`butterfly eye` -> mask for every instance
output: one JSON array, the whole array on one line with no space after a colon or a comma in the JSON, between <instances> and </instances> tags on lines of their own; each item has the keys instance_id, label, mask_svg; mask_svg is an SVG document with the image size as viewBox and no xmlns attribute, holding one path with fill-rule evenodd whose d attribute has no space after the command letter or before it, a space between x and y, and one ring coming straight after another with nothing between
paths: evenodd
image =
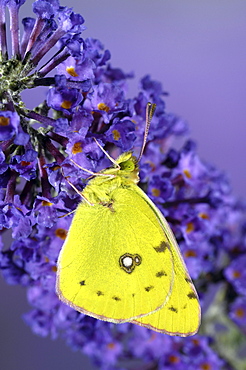
<instances>
[{"instance_id":1,"label":"butterfly eye","mask_svg":"<svg viewBox=\"0 0 246 370\"><path fill-rule=\"evenodd\" d=\"M122 255L119 260L119 264L122 269L129 274L132 273L136 266L140 265L141 263L141 257L137 254L134 255L127 253L123 255Z\"/></svg>"},{"instance_id":2,"label":"butterfly eye","mask_svg":"<svg viewBox=\"0 0 246 370\"><path fill-rule=\"evenodd\" d=\"M122 162L118 165L120 165L120 169L123 170L131 172L134 170L135 166L135 165L132 160L129 160L127 161Z\"/></svg>"}]
</instances>

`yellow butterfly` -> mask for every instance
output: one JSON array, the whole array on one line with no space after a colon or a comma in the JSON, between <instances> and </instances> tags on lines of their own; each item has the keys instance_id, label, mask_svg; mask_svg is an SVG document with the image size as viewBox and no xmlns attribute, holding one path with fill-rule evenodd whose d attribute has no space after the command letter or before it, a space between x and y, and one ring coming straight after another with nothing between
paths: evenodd
<instances>
[{"instance_id":1,"label":"yellow butterfly","mask_svg":"<svg viewBox=\"0 0 246 370\"><path fill-rule=\"evenodd\" d=\"M164 217L155 205L137 185L139 180L138 173L138 162L141 157L146 141L149 125L155 109L155 104L148 103L146 113L146 128L143 146L138 160L131 152L125 152L113 161L113 166L98 173L89 182L81 194L82 200L76 211L66 239L59 256L56 287L59 298L64 302L78 311L95 318L115 323L131 322L170 335L188 336L196 333L200 324L200 307L196 291L184 263L174 236Z\"/></svg>"}]
</instances>

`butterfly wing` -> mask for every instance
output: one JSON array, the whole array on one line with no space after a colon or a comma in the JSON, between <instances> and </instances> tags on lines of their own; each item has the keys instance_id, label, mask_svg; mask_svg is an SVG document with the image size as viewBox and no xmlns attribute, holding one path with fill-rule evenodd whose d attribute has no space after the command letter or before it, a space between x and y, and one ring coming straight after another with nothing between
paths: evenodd
<instances>
[{"instance_id":1,"label":"butterfly wing","mask_svg":"<svg viewBox=\"0 0 246 370\"><path fill-rule=\"evenodd\" d=\"M127 188L119 187L110 194L111 202L105 205L100 204L90 205L83 201L77 209L58 260L57 287L57 292L61 300L81 312L100 319L117 323L129 321L153 312L161 307L167 302L172 291L174 280L174 274L173 257L168 240L161 224L152 209L135 184L130 184Z\"/></svg>"},{"instance_id":2,"label":"butterfly wing","mask_svg":"<svg viewBox=\"0 0 246 370\"><path fill-rule=\"evenodd\" d=\"M176 241L170 228L162 214L141 189L138 189L153 210L162 226L166 238L169 244L174 267L174 281L171 294L166 304L159 310L149 315L133 321L135 323L139 325L144 326L153 330L171 335L187 336L195 334L199 328L201 313L197 293L189 275L180 252Z\"/></svg>"}]
</instances>

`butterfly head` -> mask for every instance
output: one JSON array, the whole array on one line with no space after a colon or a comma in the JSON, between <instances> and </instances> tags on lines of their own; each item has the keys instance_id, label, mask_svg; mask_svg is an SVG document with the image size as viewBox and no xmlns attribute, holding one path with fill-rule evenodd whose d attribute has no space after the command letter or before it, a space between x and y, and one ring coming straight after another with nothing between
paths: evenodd
<instances>
[{"instance_id":1,"label":"butterfly head","mask_svg":"<svg viewBox=\"0 0 246 370\"><path fill-rule=\"evenodd\" d=\"M127 178L136 183L138 183L139 179L138 172L139 174L139 170L137 158L133 156L132 152L125 152L120 155L116 160L116 165L118 169L118 175Z\"/></svg>"}]
</instances>

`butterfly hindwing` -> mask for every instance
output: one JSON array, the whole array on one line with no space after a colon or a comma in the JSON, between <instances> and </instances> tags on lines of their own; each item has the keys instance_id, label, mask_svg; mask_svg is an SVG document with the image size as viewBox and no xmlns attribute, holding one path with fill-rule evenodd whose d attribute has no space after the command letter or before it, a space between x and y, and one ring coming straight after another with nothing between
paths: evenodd
<instances>
[{"instance_id":1,"label":"butterfly hindwing","mask_svg":"<svg viewBox=\"0 0 246 370\"><path fill-rule=\"evenodd\" d=\"M200 322L200 308L198 298L194 287L189 278L185 275L184 271L178 271L175 268L175 276L174 283L170 297L167 303L159 310L147 316L135 320L132 322L159 332L168 333L166 334L173 335L186 336L195 334L199 328Z\"/></svg>"},{"instance_id":2,"label":"butterfly hindwing","mask_svg":"<svg viewBox=\"0 0 246 370\"><path fill-rule=\"evenodd\" d=\"M166 238L170 246L171 256L173 260L174 270L174 282L170 296L161 309L149 315L133 321L135 323L149 328L153 330L166 333L170 335L175 335L186 336L195 334L199 328L201 312L197 294L194 286L189 275L172 232L165 219L157 208L146 195L142 191L142 195L146 200L157 216L162 227Z\"/></svg>"},{"instance_id":3,"label":"butterfly hindwing","mask_svg":"<svg viewBox=\"0 0 246 370\"><path fill-rule=\"evenodd\" d=\"M59 257L58 270L57 291L61 299L79 311L97 318L117 323L129 321L141 317L157 310L168 302L174 283L174 262L169 242L155 213L134 183L130 183L127 187L122 186L118 187L110 193L110 202L106 204L96 204L92 206L84 201L78 206L67 237ZM87 191L91 190L87 185Z\"/></svg>"}]
</instances>

